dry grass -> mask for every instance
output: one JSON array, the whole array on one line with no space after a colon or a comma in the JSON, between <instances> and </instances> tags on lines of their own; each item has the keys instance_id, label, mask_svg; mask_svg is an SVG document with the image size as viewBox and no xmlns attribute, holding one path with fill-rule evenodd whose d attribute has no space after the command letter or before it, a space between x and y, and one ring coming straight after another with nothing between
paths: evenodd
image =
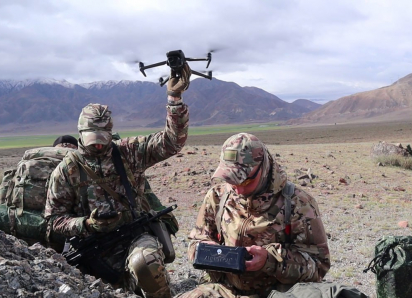
<instances>
[{"instance_id":1,"label":"dry grass","mask_svg":"<svg viewBox=\"0 0 412 298\"><path fill-rule=\"evenodd\" d=\"M385 166L391 166L398 167L409 170L412 170L412 157L407 157L391 155L392 156L380 156L374 159L376 163L380 163Z\"/></svg>"}]
</instances>

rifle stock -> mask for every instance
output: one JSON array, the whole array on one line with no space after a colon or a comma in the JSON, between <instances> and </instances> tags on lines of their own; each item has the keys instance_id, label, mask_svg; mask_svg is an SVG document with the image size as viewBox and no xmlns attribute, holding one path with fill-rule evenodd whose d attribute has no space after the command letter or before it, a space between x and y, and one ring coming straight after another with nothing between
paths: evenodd
<instances>
[{"instance_id":1,"label":"rifle stock","mask_svg":"<svg viewBox=\"0 0 412 298\"><path fill-rule=\"evenodd\" d=\"M64 255L69 265L75 266L79 265L82 260L95 257L99 257L100 253L112 247L113 245L128 241L129 242L144 232L149 228L149 224L164 215L172 211L177 208L176 204L159 211L154 215L149 213L145 213L129 224L124 225L108 233L100 235L98 234L94 234L88 237L84 238L77 236L75 236L69 239L71 247L70 251L64 254ZM147 225L147 229L143 228Z\"/></svg>"}]
</instances>

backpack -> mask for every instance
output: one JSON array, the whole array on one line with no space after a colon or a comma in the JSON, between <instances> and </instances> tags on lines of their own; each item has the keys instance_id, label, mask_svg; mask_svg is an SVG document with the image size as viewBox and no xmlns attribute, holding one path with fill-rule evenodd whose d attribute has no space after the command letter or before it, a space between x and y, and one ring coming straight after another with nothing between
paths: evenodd
<instances>
[{"instance_id":1,"label":"backpack","mask_svg":"<svg viewBox=\"0 0 412 298\"><path fill-rule=\"evenodd\" d=\"M4 176L0 185L0 229L6 232L24 240L30 244L37 242L47 244L46 237L46 221L43 217L43 213L47 195L48 181L50 175L61 161L68 151L72 151L75 149L56 147L43 147L27 150L15 169L5 171ZM51 246L56 248L64 243L64 237L56 234L51 235Z\"/></svg>"},{"instance_id":2,"label":"backpack","mask_svg":"<svg viewBox=\"0 0 412 298\"><path fill-rule=\"evenodd\" d=\"M53 171L68 152L75 151L75 149L59 147L43 147L27 150L15 169L5 171L0 186L0 230L24 240L30 245L39 242L44 246L51 247L58 252L63 250L65 240L64 236L57 234L52 231L47 231L47 222L43 216L44 209L47 196L48 180ZM152 209L159 211L165 208L157 197L153 192L147 180L145 180L145 196ZM163 219L171 235L175 234L179 228L176 218L172 214L167 214ZM49 232L49 239L46 238L47 232Z\"/></svg>"},{"instance_id":3,"label":"backpack","mask_svg":"<svg viewBox=\"0 0 412 298\"><path fill-rule=\"evenodd\" d=\"M306 283L298 283L294 285L291 289L284 293L273 290L268 296L268 298L367 298L367 296L355 288L347 286L334 283L317 283L310 282ZM403 297L406 298L407 296Z\"/></svg>"},{"instance_id":4,"label":"backpack","mask_svg":"<svg viewBox=\"0 0 412 298\"><path fill-rule=\"evenodd\" d=\"M365 272L371 270L376 276L376 289L378 298L399 298L412 297L412 284L411 280L412 274L412 236L384 236L379 240L375 246L375 257L364 271Z\"/></svg>"}]
</instances>

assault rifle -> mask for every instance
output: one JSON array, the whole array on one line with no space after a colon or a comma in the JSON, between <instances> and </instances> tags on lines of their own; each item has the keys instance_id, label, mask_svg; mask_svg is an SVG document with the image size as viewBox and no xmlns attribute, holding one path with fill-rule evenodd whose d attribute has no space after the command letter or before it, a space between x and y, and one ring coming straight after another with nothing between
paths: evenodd
<instances>
[{"instance_id":1,"label":"assault rifle","mask_svg":"<svg viewBox=\"0 0 412 298\"><path fill-rule=\"evenodd\" d=\"M145 213L129 224L126 224L109 233L103 234L96 233L88 237L84 238L77 236L70 238L71 249L67 253L63 254L70 265L75 266L79 265L84 260L88 260L94 258L99 258L100 254L110 248L117 244L125 243L129 243L138 236L149 229L149 225L162 216L172 211L177 208L177 205L173 205L158 212L154 215L149 213Z\"/></svg>"},{"instance_id":2,"label":"assault rifle","mask_svg":"<svg viewBox=\"0 0 412 298\"><path fill-rule=\"evenodd\" d=\"M247 251L245 247L234 247L219 245L215 245L204 243L199 243L196 248L195 259L193 265L194 269L200 269L224 272L238 273L242 273L246 270L245 261L254 258Z\"/></svg>"}]
</instances>

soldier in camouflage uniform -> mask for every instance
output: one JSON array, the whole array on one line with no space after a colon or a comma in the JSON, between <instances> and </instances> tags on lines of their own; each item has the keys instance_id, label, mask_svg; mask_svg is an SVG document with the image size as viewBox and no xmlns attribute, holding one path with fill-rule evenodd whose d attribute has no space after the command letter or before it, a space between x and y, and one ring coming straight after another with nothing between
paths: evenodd
<instances>
[{"instance_id":1,"label":"soldier in camouflage uniform","mask_svg":"<svg viewBox=\"0 0 412 298\"><path fill-rule=\"evenodd\" d=\"M172 73L167 88L168 97L166 126L163 131L144 136L124 138L113 142L117 145L134 195L136 208L128 201L126 191L116 171L112 159L112 130L113 124L110 111L107 105L90 104L83 108L78 121L79 141L78 155L67 155L51 175L46 204L45 213L51 230L69 237L77 235L83 237L96 233L107 233L124 224L132 221L132 208L137 213L150 210L149 204L144 196L145 180L144 172L147 168L176 154L182 149L187 138L188 126L188 107L182 102L181 94L188 88L191 71L186 63L179 77ZM112 284L134 291L140 295L142 290L146 297L171 297L169 285L170 280L165 268L162 247L157 238L150 233L145 233L126 246L117 245L100 258L121 277ZM95 174L87 176L87 181L82 181L80 167L90 170ZM87 273L99 276L99 272L91 264L88 268L82 268ZM87 184L86 201L80 190ZM112 214L116 215L109 218L102 218L101 214ZM92 179L96 174L100 179Z\"/></svg>"},{"instance_id":2,"label":"soldier in camouflage uniform","mask_svg":"<svg viewBox=\"0 0 412 298\"><path fill-rule=\"evenodd\" d=\"M232 298L237 297L266 297L271 290L285 291L297 282L320 282L330 267L329 253L327 239L316 201L312 196L287 181L287 176L268 151L265 145L253 135L245 133L239 133L226 140L222 148L219 165L212 178L221 179L223 183L217 184L208 191L200 208L195 228L191 232L189 238L191 240L188 251L189 260L194 260L196 246L201 242L231 246L244 246L253 258L246 262L246 272L238 274L208 271L204 279L205 282L192 291L178 295L179 298L210 297ZM285 224L285 198L283 189L287 184L291 190L289 196L291 204L290 211L290 225Z\"/></svg>"}]
</instances>

